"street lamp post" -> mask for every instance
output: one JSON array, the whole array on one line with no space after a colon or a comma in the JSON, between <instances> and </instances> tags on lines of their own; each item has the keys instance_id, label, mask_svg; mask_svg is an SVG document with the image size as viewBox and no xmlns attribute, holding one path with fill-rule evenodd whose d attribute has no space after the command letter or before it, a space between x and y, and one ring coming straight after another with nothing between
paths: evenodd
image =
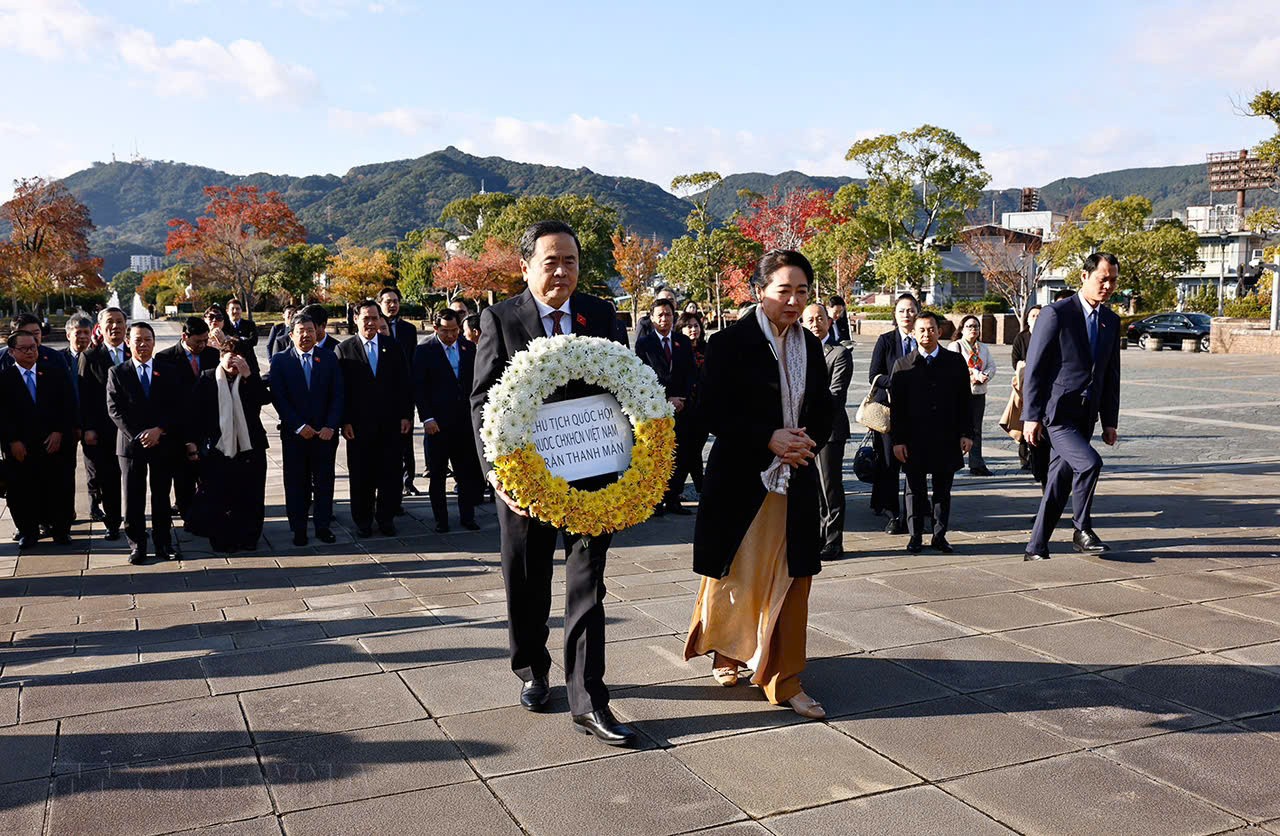
<instances>
[{"instance_id":1,"label":"street lamp post","mask_svg":"<svg viewBox=\"0 0 1280 836\"><path fill-rule=\"evenodd\" d=\"M1227 229L1224 227L1219 227L1219 233L1221 242L1220 247L1220 270L1218 286L1218 305L1217 316L1221 318L1224 314L1224 290L1225 268L1225 257Z\"/></svg>"}]
</instances>

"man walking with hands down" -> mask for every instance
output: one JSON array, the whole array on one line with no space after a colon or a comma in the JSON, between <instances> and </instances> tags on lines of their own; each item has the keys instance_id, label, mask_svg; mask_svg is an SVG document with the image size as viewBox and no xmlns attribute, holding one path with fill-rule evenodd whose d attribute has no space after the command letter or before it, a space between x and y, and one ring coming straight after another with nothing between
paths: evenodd
<instances>
[{"instance_id":1,"label":"man walking with hands down","mask_svg":"<svg viewBox=\"0 0 1280 836\"><path fill-rule=\"evenodd\" d=\"M1084 260L1079 293L1043 308L1032 335L1024 377L1024 436L1031 445L1052 442L1047 483L1024 558L1031 561L1049 558L1049 539L1060 518L1069 492L1073 506L1073 548L1081 553L1101 553L1110 549L1092 530L1091 507L1103 460L1089 443L1100 416L1103 428L1102 439L1108 445L1116 444L1120 393L1119 316L1104 305L1118 285L1119 260L1111 253L1094 253Z\"/></svg>"},{"instance_id":2,"label":"man walking with hands down","mask_svg":"<svg viewBox=\"0 0 1280 836\"><path fill-rule=\"evenodd\" d=\"M604 568L611 534L582 537L530 518L500 487L488 461L483 459L483 444L479 437L485 400L512 357L537 338L571 334L611 339L615 314L611 303L576 292L581 254L578 240L571 226L558 221L543 221L527 229L520 240L521 264L527 288L522 294L483 310L481 327L484 337L478 348L471 402L478 447L487 478L494 487L501 534L501 556L507 599L511 667L523 682L519 702L531 712L548 708L551 659L547 647L554 551L558 539L563 538L565 561L564 672L574 727L611 745L627 745L635 739L635 732L616 721L608 707L609 692L603 681L605 666ZM553 395L552 399L585 397L601 390L573 381ZM572 483L581 490L595 490L615 480L615 476L598 476Z\"/></svg>"}]
</instances>

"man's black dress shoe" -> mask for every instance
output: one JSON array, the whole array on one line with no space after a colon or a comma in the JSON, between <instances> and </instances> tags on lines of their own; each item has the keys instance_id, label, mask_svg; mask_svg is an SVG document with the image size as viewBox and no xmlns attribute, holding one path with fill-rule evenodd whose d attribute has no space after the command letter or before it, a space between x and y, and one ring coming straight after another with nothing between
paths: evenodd
<instances>
[{"instance_id":1,"label":"man's black dress shoe","mask_svg":"<svg viewBox=\"0 0 1280 836\"><path fill-rule=\"evenodd\" d=\"M693 514L692 510L685 508L683 505L675 504L666 506L666 511L674 515L683 516L688 516Z\"/></svg>"},{"instance_id":2,"label":"man's black dress shoe","mask_svg":"<svg viewBox=\"0 0 1280 836\"><path fill-rule=\"evenodd\" d=\"M449 530L449 525L442 522L435 525L434 530L437 533L447 533Z\"/></svg>"},{"instance_id":3,"label":"man's black dress shoe","mask_svg":"<svg viewBox=\"0 0 1280 836\"><path fill-rule=\"evenodd\" d=\"M308 543L308 539L305 532L295 532L293 539L293 544L296 546L306 546Z\"/></svg>"},{"instance_id":4,"label":"man's black dress shoe","mask_svg":"<svg viewBox=\"0 0 1280 836\"><path fill-rule=\"evenodd\" d=\"M884 529L885 533L893 535L899 535L907 533L907 528L904 522L900 519L894 517L889 520Z\"/></svg>"},{"instance_id":5,"label":"man's black dress shoe","mask_svg":"<svg viewBox=\"0 0 1280 836\"><path fill-rule=\"evenodd\" d=\"M975 468L970 468L970 475L985 477L986 476L992 476L993 474L986 466Z\"/></svg>"},{"instance_id":6,"label":"man's black dress shoe","mask_svg":"<svg viewBox=\"0 0 1280 836\"><path fill-rule=\"evenodd\" d=\"M585 734L592 734L602 742L612 746L625 746L634 742L637 734L629 727L618 722L607 707L582 715L575 715L572 719L575 728Z\"/></svg>"},{"instance_id":7,"label":"man's black dress shoe","mask_svg":"<svg viewBox=\"0 0 1280 836\"><path fill-rule=\"evenodd\" d=\"M476 531L480 530L481 526L474 520L469 520L461 522L461 524L464 529L471 531Z\"/></svg>"},{"instance_id":8,"label":"man's black dress shoe","mask_svg":"<svg viewBox=\"0 0 1280 836\"><path fill-rule=\"evenodd\" d=\"M363 538L368 538L373 536L372 528L366 526L357 528L356 533L358 537Z\"/></svg>"},{"instance_id":9,"label":"man's black dress shoe","mask_svg":"<svg viewBox=\"0 0 1280 836\"><path fill-rule=\"evenodd\" d=\"M157 547L156 552L157 559L163 561L170 561L180 559L180 552L175 548L163 547L165 548Z\"/></svg>"},{"instance_id":10,"label":"man's black dress shoe","mask_svg":"<svg viewBox=\"0 0 1280 836\"><path fill-rule=\"evenodd\" d=\"M1051 558L1048 554L1038 554L1026 553L1024 556L1024 561L1032 561L1047 560Z\"/></svg>"},{"instance_id":11,"label":"man's black dress shoe","mask_svg":"<svg viewBox=\"0 0 1280 836\"><path fill-rule=\"evenodd\" d=\"M384 536L395 536L397 532L395 526L389 522L385 524L380 524L378 527L380 534Z\"/></svg>"},{"instance_id":12,"label":"man's black dress shoe","mask_svg":"<svg viewBox=\"0 0 1280 836\"><path fill-rule=\"evenodd\" d=\"M666 512L665 506L660 505L655 507L652 513L652 517L660 517L665 516Z\"/></svg>"},{"instance_id":13,"label":"man's black dress shoe","mask_svg":"<svg viewBox=\"0 0 1280 836\"><path fill-rule=\"evenodd\" d=\"M946 554L954 553L955 550L947 540L944 535L938 534L931 538L930 546L940 552Z\"/></svg>"},{"instance_id":14,"label":"man's black dress shoe","mask_svg":"<svg viewBox=\"0 0 1280 836\"><path fill-rule=\"evenodd\" d=\"M402 507L400 507L395 510L394 515L398 517L407 515L407 511Z\"/></svg>"},{"instance_id":15,"label":"man's black dress shoe","mask_svg":"<svg viewBox=\"0 0 1280 836\"><path fill-rule=\"evenodd\" d=\"M1110 551L1110 547L1106 544L1090 529L1075 530L1073 537L1073 547L1077 552L1086 553L1101 553Z\"/></svg>"},{"instance_id":16,"label":"man's black dress shoe","mask_svg":"<svg viewBox=\"0 0 1280 836\"><path fill-rule=\"evenodd\" d=\"M61 532L54 534L52 537L53 543L64 546L72 544L72 539L69 533Z\"/></svg>"},{"instance_id":17,"label":"man's black dress shoe","mask_svg":"<svg viewBox=\"0 0 1280 836\"><path fill-rule=\"evenodd\" d=\"M402 496L419 496L423 493L413 485L410 484L405 486L402 492Z\"/></svg>"},{"instance_id":18,"label":"man's black dress shoe","mask_svg":"<svg viewBox=\"0 0 1280 836\"><path fill-rule=\"evenodd\" d=\"M34 549L38 541L38 537L30 534L26 534L19 532L15 538L17 546L20 552Z\"/></svg>"},{"instance_id":19,"label":"man's black dress shoe","mask_svg":"<svg viewBox=\"0 0 1280 836\"><path fill-rule=\"evenodd\" d=\"M133 565L140 565L146 562L146 555L144 550L135 550L130 552L128 559L128 562Z\"/></svg>"},{"instance_id":20,"label":"man's black dress shoe","mask_svg":"<svg viewBox=\"0 0 1280 836\"><path fill-rule=\"evenodd\" d=\"M523 684L520 694L520 704L529 711L540 712L545 710L549 703L550 695L549 683L546 677L536 677Z\"/></svg>"},{"instance_id":21,"label":"man's black dress shoe","mask_svg":"<svg viewBox=\"0 0 1280 836\"><path fill-rule=\"evenodd\" d=\"M906 547L906 551L912 554L920 554L923 550L921 534L912 534Z\"/></svg>"},{"instance_id":22,"label":"man's black dress shoe","mask_svg":"<svg viewBox=\"0 0 1280 836\"><path fill-rule=\"evenodd\" d=\"M317 538L323 542L329 544L336 542L336 537L330 529L324 528L326 529L317 529L316 534Z\"/></svg>"},{"instance_id":23,"label":"man's black dress shoe","mask_svg":"<svg viewBox=\"0 0 1280 836\"><path fill-rule=\"evenodd\" d=\"M90 514L90 520L100 522L105 521L105 514L98 503L94 502L91 507Z\"/></svg>"},{"instance_id":24,"label":"man's black dress shoe","mask_svg":"<svg viewBox=\"0 0 1280 836\"><path fill-rule=\"evenodd\" d=\"M843 549L837 548L832 549L823 549L819 554L820 560L840 560L844 555Z\"/></svg>"},{"instance_id":25,"label":"man's black dress shoe","mask_svg":"<svg viewBox=\"0 0 1280 836\"><path fill-rule=\"evenodd\" d=\"M110 541L114 541L119 539L121 535L120 529L118 528L109 528L104 535L104 539Z\"/></svg>"}]
</instances>

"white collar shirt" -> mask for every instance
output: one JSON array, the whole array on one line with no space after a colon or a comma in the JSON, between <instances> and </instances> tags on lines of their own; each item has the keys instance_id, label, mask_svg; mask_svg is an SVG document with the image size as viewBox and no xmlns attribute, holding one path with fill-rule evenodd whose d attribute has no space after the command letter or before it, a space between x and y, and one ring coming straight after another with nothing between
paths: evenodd
<instances>
[{"instance_id":1,"label":"white collar shirt","mask_svg":"<svg viewBox=\"0 0 1280 836\"><path fill-rule=\"evenodd\" d=\"M552 336L555 323L551 314L558 310L564 314L560 320L560 329L563 334L572 334L572 313L570 305L570 300L566 300L564 304L558 308L554 308L533 297L546 336Z\"/></svg>"}]
</instances>

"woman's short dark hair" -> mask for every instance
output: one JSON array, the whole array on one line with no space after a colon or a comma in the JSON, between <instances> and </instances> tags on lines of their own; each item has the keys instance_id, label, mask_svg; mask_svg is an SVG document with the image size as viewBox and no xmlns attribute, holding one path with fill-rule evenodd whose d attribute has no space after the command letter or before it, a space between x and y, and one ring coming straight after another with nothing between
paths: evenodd
<instances>
[{"instance_id":1,"label":"woman's short dark hair","mask_svg":"<svg viewBox=\"0 0 1280 836\"><path fill-rule=\"evenodd\" d=\"M238 356L243 356L239 339L234 337L228 337L223 340L219 347L220 354L232 353Z\"/></svg>"},{"instance_id":2,"label":"woman's short dark hair","mask_svg":"<svg viewBox=\"0 0 1280 836\"><path fill-rule=\"evenodd\" d=\"M970 320L972 320L978 324L979 330L981 330L981 321L979 317L973 314L963 316L959 324L958 330L963 330L966 324Z\"/></svg>"},{"instance_id":3,"label":"woman's short dark hair","mask_svg":"<svg viewBox=\"0 0 1280 836\"><path fill-rule=\"evenodd\" d=\"M701 314L692 312L685 312L680 315L676 324L676 329L682 332L690 324L696 323L705 334L705 328Z\"/></svg>"},{"instance_id":4,"label":"woman's short dark hair","mask_svg":"<svg viewBox=\"0 0 1280 836\"><path fill-rule=\"evenodd\" d=\"M808 259L796 250L770 250L762 256L756 273L753 277L752 282L757 288L762 289L768 286L771 275L784 267L797 267L805 274L807 282L811 285L815 282L814 270Z\"/></svg>"},{"instance_id":5,"label":"woman's short dark hair","mask_svg":"<svg viewBox=\"0 0 1280 836\"><path fill-rule=\"evenodd\" d=\"M1085 273L1092 274L1104 260L1110 265L1119 269L1119 264L1118 259L1114 254L1106 252L1095 252L1086 257L1083 262L1083 269Z\"/></svg>"},{"instance_id":6,"label":"woman's short dark hair","mask_svg":"<svg viewBox=\"0 0 1280 836\"><path fill-rule=\"evenodd\" d=\"M834 295L829 298L828 303L829 306L837 306L845 307L846 305L845 301L842 297L837 295Z\"/></svg>"},{"instance_id":7,"label":"woman's short dark hair","mask_svg":"<svg viewBox=\"0 0 1280 836\"><path fill-rule=\"evenodd\" d=\"M581 257L581 245L574 229L568 224L562 221L554 220L546 220L535 223L525 230L520 239L520 248L521 258L527 262L532 260L538 239L547 235L566 234L573 239L579 258Z\"/></svg>"}]
</instances>

